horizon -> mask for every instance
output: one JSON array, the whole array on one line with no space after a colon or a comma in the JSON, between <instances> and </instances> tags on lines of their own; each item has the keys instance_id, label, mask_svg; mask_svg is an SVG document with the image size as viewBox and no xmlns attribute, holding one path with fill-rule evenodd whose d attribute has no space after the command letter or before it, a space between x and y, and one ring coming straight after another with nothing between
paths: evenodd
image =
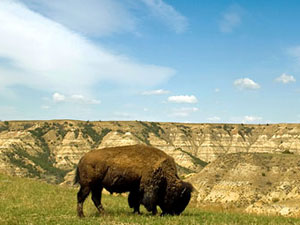
<instances>
[{"instance_id":1,"label":"horizon","mask_svg":"<svg viewBox=\"0 0 300 225\"><path fill-rule=\"evenodd\" d=\"M123 122L127 123L132 122L137 122L156 123L163 123L178 124L195 125L199 124L204 125L240 125L245 126L243 125L250 126L260 126L279 125L285 125L283 124L290 125L296 125L300 124L300 123L229 123L223 122L225 123L219 122L209 122L205 123L201 122L176 122L168 121L170 122L160 121L156 121L136 120L90 120L70 119L60 119L32 120L28 119L30 120L0 120L0 122L52 122L50 121L56 122L54 121L61 122L71 121L80 122L85 122L89 123L89 122L93 123L94 122Z\"/></svg>"},{"instance_id":2,"label":"horizon","mask_svg":"<svg viewBox=\"0 0 300 225\"><path fill-rule=\"evenodd\" d=\"M143 121L203 124L289 124L300 123L300 33L297 22L300 18L300 1L292 0L287 3L277 0L271 2L242 0L232 1L221 0L216 2L206 0L201 1L157 0L89 0L85 1L75 0L1 0L0 7L0 121L59 120L104 121Z\"/></svg>"}]
</instances>

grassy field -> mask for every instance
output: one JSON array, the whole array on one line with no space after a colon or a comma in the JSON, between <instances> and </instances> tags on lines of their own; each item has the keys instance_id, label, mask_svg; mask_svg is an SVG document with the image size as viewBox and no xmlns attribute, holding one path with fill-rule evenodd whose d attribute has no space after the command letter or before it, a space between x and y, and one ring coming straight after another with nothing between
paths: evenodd
<instances>
[{"instance_id":1,"label":"grassy field","mask_svg":"<svg viewBox=\"0 0 300 225\"><path fill-rule=\"evenodd\" d=\"M77 189L57 186L48 184L34 180L7 176L0 173L0 225L9 224L9 225L18 224L31 224L35 225L42 224L70 224L74 225L79 224L106 224L110 225L133 224L168 224L172 225L181 224L199 224L203 225L214 224L226 224L230 225L237 224L300 224L300 219L279 217L270 217L233 213L204 211L190 206L179 216L167 216L163 217L157 216L153 216L147 212L141 207L142 211L142 215L134 215L129 208L127 202L127 198L120 196L103 195L103 204L106 211L102 215L98 215L96 209L89 197L85 203L84 208L86 216L84 219L79 219L76 214L76 197Z\"/></svg>"}]
</instances>

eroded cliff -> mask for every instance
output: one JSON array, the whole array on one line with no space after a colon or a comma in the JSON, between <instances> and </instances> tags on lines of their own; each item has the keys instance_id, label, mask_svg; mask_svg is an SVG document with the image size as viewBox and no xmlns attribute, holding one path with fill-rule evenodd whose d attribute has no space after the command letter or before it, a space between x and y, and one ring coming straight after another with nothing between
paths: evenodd
<instances>
[{"instance_id":1,"label":"eroded cliff","mask_svg":"<svg viewBox=\"0 0 300 225\"><path fill-rule=\"evenodd\" d=\"M96 121L92 122L86 121L56 120L51 121L18 121L0 122L0 170L10 174L16 174L26 176L39 177L51 181L62 182L66 173L72 170L84 153L96 148L101 148L109 146L119 146L142 143L156 147L173 156L182 175L199 172L208 163L213 161L219 156L230 153L245 152L249 153L253 152L278 153L283 152L300 153L300 124L292 124L253 125L233 124L202 124L160 123L136 121L116 121L106 122Z\"/></svg>"},{"instance_id":2,"label":"eroded cliff","mask_svg":"<svg viewBox=\"0 0 300 225\"><path fill-rule=\"evenodd\" d=\"M286 152L281 154L257 153L238 153L228 154L220 157L206 167L200 172L187 179L192 183L197 190L193 197L198 206L204 206L240 209L246 212L266 214L273 214L289 216L300 216L300 210L299 204L300 198L300 156Z\"/></svg>"}]
</instances>

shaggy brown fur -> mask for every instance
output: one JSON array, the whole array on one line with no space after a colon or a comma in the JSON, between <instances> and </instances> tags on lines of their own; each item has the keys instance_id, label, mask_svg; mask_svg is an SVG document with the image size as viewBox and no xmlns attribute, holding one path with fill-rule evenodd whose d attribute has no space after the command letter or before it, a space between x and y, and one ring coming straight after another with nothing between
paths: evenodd
<instances>
[{"instance_id":1,"label":"shaggy brown fur","mask_svg":"<svg viewBox=\"0 0 300 225\"><path fill-rule=\"evenodd\" d=\"M157 213L157 204L162 210L162 214L174 214L179 215L185 208L189 202L193 188L191 184L181 181L178 177L175 163L173 159L162 151L152 147L141 145L107 148L92 151L84 155L79 162L76 172L75 183L80 183L80 189L77 195L78 202L77 207L78 216L83 218L83 203L87 196L92 192L92 200L100 213L103 209L101 202L101 193L103 188L112 193L118 193L129 192L128 201L130 207L134 208L134 212L139 212L140 204L143 204L147 210L155 214Z\"/></svg>"}]
</instances>

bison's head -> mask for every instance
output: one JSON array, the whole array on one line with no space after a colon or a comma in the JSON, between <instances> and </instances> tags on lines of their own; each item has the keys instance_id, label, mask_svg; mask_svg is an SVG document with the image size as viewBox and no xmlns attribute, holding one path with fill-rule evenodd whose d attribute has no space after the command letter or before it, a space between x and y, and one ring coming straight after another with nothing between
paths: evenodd
<instances>
[{"instance_id":1,"label":"bison's head","mask_svg":"<svg viewBox=\"0 0 300 225\"><path fill-rule=\"evenodd\" d=\"M181 181L178 181L174 186L167 188L166 194L163 202L160 206L164 214L178 215L182 213L188 204L190 200L192 191L194 190L193 186L189 183Z\"/></svg>"}]
</instances>

